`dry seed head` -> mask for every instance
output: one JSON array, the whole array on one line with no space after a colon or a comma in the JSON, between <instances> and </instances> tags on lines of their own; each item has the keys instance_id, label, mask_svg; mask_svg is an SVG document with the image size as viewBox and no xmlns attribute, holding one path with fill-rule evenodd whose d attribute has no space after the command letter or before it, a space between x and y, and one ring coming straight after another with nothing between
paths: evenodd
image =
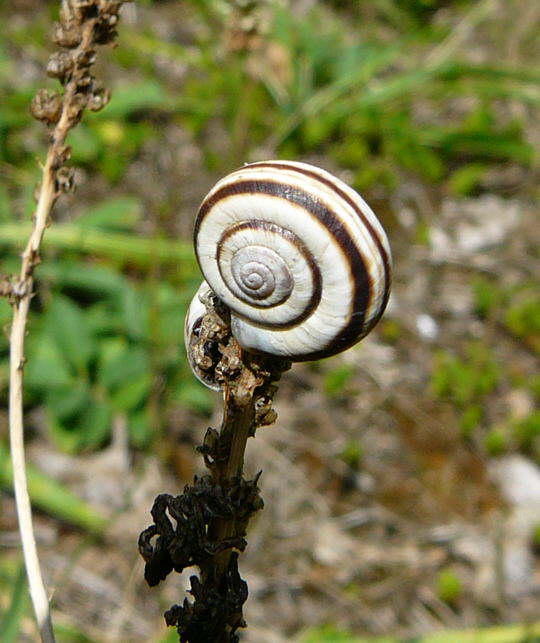
<instances>
[{"instance_id":1,"label":"dry seed head","mask_svg":"<svg viewBox=\"0 0 540 643\"><path fill-rule=\"evenodd\" d=\"M63 147L58 151L57 160L58 167L62 166L63 165L70 159L72 150L71 146L67 145Z\"/></svg>"},{"instance_id":2,"label":"dry seed head","mask_svg":"<svg viewBox=\"0 0 540 643\"><path fill-rule=\"evenodd\" d=\"M73 68L74 63L71 55L66 52L57 52L51 56L46 68L46 72L49 77L58 78L62 83L66 83L66 78Z\"/></svg>"},{"instance_id":3,"label":"dry seed head","mask_svg":"<svg viewBox=\"0 0 540 643\"><path fill-rule=\"evenodd\" d=\"M92 111L96 112L100 110L107 105L110 100L110 90L103 88L98 88L93 91L88 98L87 108Z\"/></svg>"},{"instance_id":4,"label":"dry seed head","mask_svg":"<svg viewBox=\"0 0 540 643\"><path fill-rule=\"evenodd\" d=\"M59 93L44 89L40 89L37 93L35 97L33 98L30 109L32 116L38 120L44 121L48 124L54 124L59 120L62 110L63 101L61 96Z\"/></svg>"},{"instance_id":5,"label":"dry seed head","mask_svg":"<svg viewBox=\"0 0 540 643\"><path fill-rule=\"evenodd\" d=\"M84 94L78 93L73 98L69 106L67 111L69 120L73 125L77 123L80 119L87 102L87 98Z\"/></svg>"},{"instance_id":6,"label":"dry seed head","mask_svg":"<svg viewBox=\"0 0 540 643\"><path fill-rule=\"evenodd\" d=\"M74 191L75 187L74 174L74 169L64 166L59 168L56 174L56 182L58 191L65 193L69 193Z\"/></svg>"},{"instance_id":7,"label":"dry seed head","mask_svg":"<svg viewBox=\"0 0 540 643\"><path fill-rule=\"evenodd\" d=\"M82 67L89 67L95 63L96 57L96 51L93 49L89 49L78 52L75 59L76 64L80 65Z\"/></svg>"},{"instance_id":8,"label":"dry seed head","mask_svg":"<svg viewBox=\"0 0 540 643\"><path fill-rule=\"evenodd\" d=\"M74 48L78 46L81 40L81 34L79 29L75 26L71 24L67 25L63 25L59 23L55 23L53 27L53 42L59 46L69 48Z\"/></svg>"}]
</instances>

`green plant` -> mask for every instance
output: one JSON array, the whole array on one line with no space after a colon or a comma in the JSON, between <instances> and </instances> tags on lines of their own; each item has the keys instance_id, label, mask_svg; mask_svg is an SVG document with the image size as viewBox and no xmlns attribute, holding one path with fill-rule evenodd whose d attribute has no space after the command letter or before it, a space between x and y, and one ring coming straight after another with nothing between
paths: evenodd
<instances>
[{"instance_id":1,"label":"green plant","mask_svg":"<svg viewBox=\"0 0 540 643\"><path fill-rule=\"evenodd\" d=\"M354 376L355 370L350 364L342 364L326 372L324 380L324 391L327 396L332 399L341 397L346 394L347 385Z\"/></svg>"},{"instance_id":2,"label":"green plant","mask_svg":"<svg viewBox=\"0 0 540 643\"><path fill-rule=\"evenodd\" d=\"M461 358L440 350L435 357L435 368L432 375L432 389L438 397L449 399L462 409L473 403L480 401L495 390L500 378L500 369L495 362L491 353L487 347L480 343L470 343L467 348L465 358Z\"/></svg>"},{"instance_id":3,"label":"green plant","mask_svg":"<svg viewBox=\"0 0 540 643\"><path fill-rule=\"evenodd\" d=\"M485 443L486 452L491 456L495 457L503 454L508 450L509 442L507 431L502 427L493 427L487 433L484 441Z\"/></svg>"},{"instance_id":4,"label":"green plant","mask_svg":"<svg viewBox=\"0 0 540 643\"><path fill-rule=\"evenodd\" d=\"M149 402L158 379L166 384L160 394L160 408L177 402L203 413L209 412L212 400L204 387L188 377L184 365L181 321L193 282L194 262L184 245L172 242L167 246L160 240L145 239L132 236L141 219L142 209L135 199L123 198L108 200L82 214L74 224L58 225L50 230L49 243L57 243L61 252L54 263L45 263L38 268L37 277L44 294L31 317L32 331L28 341L27 404L45 406L48 430L63 450L95 449L109 439L113 418L120 416L125 417L132 444L143 447L159 435L159 423L149 415ZM146 269L153 261L170 261L174 267L185 254L185 267L157 285L147 282ZM7 341L3 336L0 340L0 393L6 389ZM9 320L8 303L0 299L0 322ZM95 259L89 261L80 255L90 249ZM24 234L19 225L14 242ZM119 271L124 266L131 269L129 274ZM159 247L165 248L160 258Z\"/></svg>"},{"instance_id":5,"label":"green plant","mask_svg":"<svg viewBox=\"0 0 540 643\"><path fill-rule=\"evenodd\" d=\"M472 283L475 308L475 312L481 319L492 318L502 325L510 334L526 343L535 352L540 352L540 300L538 296L536 283L523 282L513 286L502 287L487 278L483 277L474 279Z\"/></svg>"},{"instance_id":6,"label":"green plant","mask_svg":"<svg viewBox=\"0 0 540 643\"><path fill-rule=\"evenodd\" d=\"M440 600L451 605L456 605L462 594L463 589L461 580L454 570L450 568L445 568L439 572L437 579L437 593Z\"/></svg>"},{"instance_id":7,"label":"green plant","mask_svg":"<svg viewBox=\"0 0 540 643\"><path fill-rule=\"evenodd\" d=\"M12 584L12 590L10 604L5 613L0 616L0 630L2 633L2 643L14 643L19 640L22 618L29 604L29 600L24 566L21 566Z\"/></svg>"},{"instance_id":8,"label":"green plant","mask_svg":"<svg viewBox=\"0 0 540 643\"><path fill-rule=\"evenodd\" d=\"M462 435L468 438L472 437L477 426L481 423L483 416L483 403L490 394L494 392L500 380L500 370L488 348L480 343L472 343L467 346L465 358L461 358L444 351L439 351L435 356L435 364L431 378L431 389L437 397L450 401L455 405L460 415L460 424Z\"/></svg>"},{"instance_id":9,"label":"green plant","mask_svg":"<svg viewBox=\"0 0 540 643\"><path fill-rule=\"evenodd\" d=\"M349 466L354 470L358 470L359 466L364 454L364 450L359 440L349 440L346 445L339 457Z\"/></svg>"},{"instance_id":10,"label":"green plant","mask_svg":"<svg viewBox=\"0 0 540 643\"><path fill-rule=\"evenodd\" d=\"M512 430L514 438L521 449L526 452L540 459L540 411L536 410L530 413L527 417L521 420L512 422Z\"/></svg>"}]
</instances>

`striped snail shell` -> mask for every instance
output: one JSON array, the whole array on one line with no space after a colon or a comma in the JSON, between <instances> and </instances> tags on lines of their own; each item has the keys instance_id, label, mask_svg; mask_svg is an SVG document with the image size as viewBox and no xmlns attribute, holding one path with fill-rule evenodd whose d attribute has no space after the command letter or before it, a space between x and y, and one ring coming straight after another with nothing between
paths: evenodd
<instances>
[{"instance_id":1,"label":"striped snail shell","mask_svg":"<svg viewBox=\"0 0 540 643\"><path fill-rule=\"evenodd\" d=\"M202 202L196 221L194 237L196 255L205 280L213 291L231 309L231 331L237 340L246 350L278 356L293 361L311 360L333 355L348 348L366 335L379 320L387 304L391 282L391 254L386 234L371 209L353 189L326 171L304 163L285 161L268 161L249 164L228 175L217 183Z\"/></svg>"},{"instance_id":2,"label":"striped snail shell","mask_svg":"<svg viewBox=\"0 0 540 643\"><path fill-rule=\"evenodd\" d=\"M207 283L203 282L200 286L196 294L193 298L188 308L185 319L184 330L185 346L189 364L194 375L204 384L209 388L216 390L220 390L221 386L214 378L214 374L211 369L204 369L198 364L194 349L198 339L202 324L203 318L207 311L206 307L202 300L203 298L208 296L211 291Z\"/></svg>"}]
</instances>

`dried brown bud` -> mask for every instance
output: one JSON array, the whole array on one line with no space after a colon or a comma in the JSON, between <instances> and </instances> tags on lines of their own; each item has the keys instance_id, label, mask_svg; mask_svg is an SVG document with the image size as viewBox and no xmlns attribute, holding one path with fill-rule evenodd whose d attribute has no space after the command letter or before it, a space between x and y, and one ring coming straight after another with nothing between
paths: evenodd
<instances>
[{"instance_id":1,"label":"dried brown bud","mask_svg":"<svg viewBox=\"0 0 540 643\"><path fill-rule=\"evenodd\" d=\"M57 45L68 48L73 48L78 46L81 40L81 31L74 25L64 25L59 23L55 23L53 29L53 40Z\"/></svg>"},{"instance_id":2,"label":"dried brown bud","mask_svg":"<svg viewBox=\"0 0 540 643\"><path fill-rule=\"evenodd\" d=\"M73 168L65 167L65 166L58 169L56 173L56 182L57 190L66 193L73 192L75 188L74 173Z\"/></svg>"},{"instance_id":3,"label":"dried brown bud","mask_svg":"<svg viewBox=\"0 0 540 643\"><path fill-rule=\"evenodd\" d=\"M11 297L13 293L13 286L10 280L7 276L2 276L0 279L0 297Z\"/></svg>"},{"instance_id":4,"label":"dried brown bud","mask_svg":"<svg viewBox=\"0 0 540 643\"><path fill-rule=\"evenodd\" d=\"M44 121L49 124L55 124L59 119L62 111L63 101L59 93L44 89L40 89L32 101L30 109L32 116L38 120Z\"/></svg>"},{"instance_id":5,"label":"dried brown bud","mask_svg":"<svg viewBox=\"0 0 540 643\"><path fill-rule=\"evenodd\" d=\"M68 116L71 126L77 123L80 119L82 115L84 109L87 103L87 96L78 92L72 99L69 105L68 110Z\"/></svg>"},{"instance_id":6,"label":"dried brown bud","mask_svg":"<svg viewBox=\"0 0 540 643\"><path fill-rule=\"evenodd\" d=\"M58 78L62 81L66 81L66 76L70 73L73 67L73 60L70 54L66 52L58 52L51 56L47 65L46 72L48 76Z\"/></svg>"},{"instance_id":7,"label":"dried brown bud","mask_svg":"<svg viewBox=\"0 0 540 643\"><path fill-rule=\"evenodd\" d=\"M92 14L97 13L99 9L97 0L72 0L72 5L75 12L81 17L87 17Z\"/></svg>"},{"instance_id":8,"label":"dried brown bud","mask_svg":"<svg viewBox=\"0 0 540 643\"><path fill-rule=\"evenodd\" d=\"M102 22L105 25L109 27L114 27L118 22L118 15L114 14L104 15Z\"/></svg>"},{"instance_id":9,"label":"dried brown bud","mask_svg":"<svg viewBox=\"0 0 540 643\"><path fill-rule=\"evenodd\" d=\"M94 41L95 43L103 45L111 42L115 40L117 36L117 31L113 28L105 24L106 25L99 25L95 32Z\"/></svg>"},{"instance_id":10,"label":"dried brown bud","mask_svg":"<svg viewBox=\"0 0 540 643\"><path fill-rule=\"evenodd\" d=\"M59 167L63 165L70 159L72 150L71 146L65 146L61 147L58 151L55 163L56 166Z\"/></svg>"},{"instance_id":11,"label":"dried brown bud","mask_svg":"<svg viewBox=\"0 0 540 643\"><path fill-rule=\"evenodd\" d=\"M94 81L93 76L88 72L83 72L77 80L77 87L79 91L87 92L88 88L92 86Z\"/></svg>"},{"instance_id":12,"label":"dried brown bud","mask_svg":"<svg viewBox=\"0 0 540 643\"><path fill-rule=\"evenodd\" d=\"M88 49L79 52L76 58L76 63L83 67L88 67L95 63L96 57L96 51L92 49Z\"/></svg>"},{"instance_id":13,"label":"dried brown bud","mask_svg":"<svg viewBox=\"0 0 540 643\"><path fill-rule=\"evenodd\" d=\"M88 98L87 106L89 110L96 112L100 110L107 105L110 100L110 90L103 88L98 88L93 90L93 91Z\"/></svg>"}]
</instances>

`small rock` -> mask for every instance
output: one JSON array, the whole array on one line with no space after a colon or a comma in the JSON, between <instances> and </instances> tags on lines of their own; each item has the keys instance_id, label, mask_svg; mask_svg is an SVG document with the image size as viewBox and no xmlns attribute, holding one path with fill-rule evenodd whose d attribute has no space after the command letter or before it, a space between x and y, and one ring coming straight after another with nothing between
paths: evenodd
<instances>
[{"instance_id":1,"label":"small rock","mask_svg":"<svg viewBox=\"0 0 540 643\"><path fill-rule=\"evenodd\" d=\"M435 320L430 315L426 314L419 314L416 319L416 327L418 332L423 339L431 341L435 340L439 333L439 328Z\"/></svg>"},{"instance_id":2,"label":"small rock","mask_svg":"<svg viewBox=\"0 0 540 643\"><path fill-rule=\"evenodd\" d=\"M434 261L447 260L457 260L471 257L496 247L503 243L510 233L519 225L521 218L521 211L518 203L505 200L493 195L487 195L478 199L466 199L457 201L447 200L443 205L441 215L443 225L432 228L430 235L432 257Z\"/></svg>"},{"instance_id":3,"label":"small rock","mask_svg":"<svg viewBox=\"0 0 540 643\"><path fill-rule=\"evenodd\" d=\"M491 472L494 479L498 484L502 495L510 504L522 506L531 505L538 505L538 510L540 511L540 468L525 457L515 454L500 459L491 465ZM540 512L538 518L540 520Z\"/></svg>"}]
</instances>

